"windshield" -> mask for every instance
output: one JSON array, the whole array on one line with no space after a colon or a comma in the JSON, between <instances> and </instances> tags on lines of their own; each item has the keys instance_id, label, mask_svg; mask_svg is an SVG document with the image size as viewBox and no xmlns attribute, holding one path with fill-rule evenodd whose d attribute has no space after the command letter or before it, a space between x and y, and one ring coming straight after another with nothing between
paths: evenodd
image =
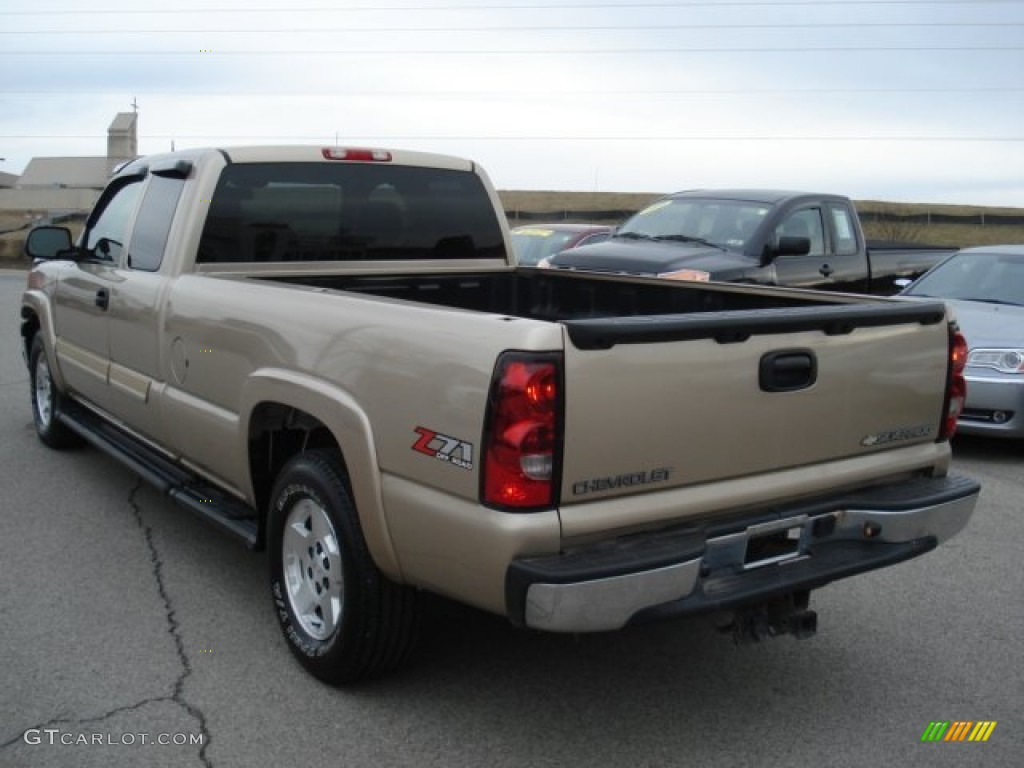
<instances>
[{"instance_id":1,"label":"windshield","mask_svg":"<svg viewBox=\"0 0 1024 768\"><path fill-rule=\"evenodd\" d=\"M541 260L564 250L577 235L573 232L564 232L543 228L535 228L531 227L512 230L512 244L520 265L531 266L535 265Z\"/></svg>"},{"instance_id":2,"label":"windshield","mask_svg":"<svg viewBox=\"0 0 1024 768\"><path fill-rule=\"evenodd\" d=\"M937 298L1011 304L1024 306L1024 253L1015 254L997 253L959 253L934 268L905 291L906 295L926 296Z\"/></svg>"},{"instance_id":3,"label":"windshield","mask_svg":"<svg viewBox=\"0 0 1024 768\"><path fill-rule=\"evenodd\" d=\"M648 238L684 241L705 242L741 252L770 209L768 204L755 202L696 198L671 198L656 202L627 220L617 233L616 237Z\"/></svg>"}]
</instances>

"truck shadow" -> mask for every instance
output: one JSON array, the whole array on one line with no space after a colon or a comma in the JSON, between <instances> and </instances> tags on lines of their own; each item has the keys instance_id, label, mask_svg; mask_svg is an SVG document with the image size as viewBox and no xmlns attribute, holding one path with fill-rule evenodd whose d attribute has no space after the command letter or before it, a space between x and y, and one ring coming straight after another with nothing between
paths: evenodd
<instances>
[{"instance_id":1,"label":"truck shadow","mask_svg":"<svg viewBox=\"0 0 1024 768\"><path fill-rule=\"evenodd\" d=\"M590 635L554 635L515 629L504 620L439 598L425 598L420 643L411 663L397 674L371 684L327 695L359 702L360 711L385 713L396 721L407 717L429 733L465 733L467 746L501 742L513 765L537 764L540 755L588 756L576 764L621 764L631 752L639 765L676 765L662 750L712 750L738 737L752 744L764 729L807 734L806 724L832 712L823 722L837 722L849 706L864 714L884 709L886 692L879 687L859 685L865 666L875 663L874 674L889 674L898 679L898 662L844 641L844 618L837 614L833 625L811 640L780 638L754 645L736 646L728 635L719 634L710 618L698 617L632 627L615 632ZM926 675L938 672L928 661L919 670ZM819 608L831 614L827 600Z\"/></svg>"},{"instance_id":2,"label":"truck shadow","mask_svg":"<svg viewBox=\"0 0 1024 768\"><path fill-rule=\"evenodd\" d=\"M954 460L961 458L994 463L1004 465L1018 463L1024 458L1024 440L982 437L971 435L956 435L952 443Z\"/></svg>"}]
</instances>

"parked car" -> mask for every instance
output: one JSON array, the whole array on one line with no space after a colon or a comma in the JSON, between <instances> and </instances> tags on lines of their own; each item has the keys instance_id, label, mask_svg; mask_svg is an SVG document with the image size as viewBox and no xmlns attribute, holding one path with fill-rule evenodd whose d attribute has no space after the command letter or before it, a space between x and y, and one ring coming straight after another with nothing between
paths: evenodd
<instances>
[{"instance_id":1,"label":"parked car","mask_svg":"<svg viewBox=\"0 0 1024 768\"><path fill-rule=\"evenodd\" d=\"M966 369L967 389L966 404L959 421L959 432L971 434L1024 438L1024 245L976 247L962 250L938 265L907 288L903 295L945 299L952 305L969 349Z\"/></svg>"},{"instance_id":2,"label":"parked car","mask_svg":"<svg viewBox=\"0 0 1024 768\"><path fill-rule=\"evenodd\" d=\"M738 282L886 295L899 292L899 281L913 280L956 250L915 244L867 243L854 204L848 198L835 194L766 190L702 190L681 191L656 201L624 222L607 242L579 247L546 260L540 267L632 274L679 280Z\"/></svg>"},{"instance_id":3,"label":"parked car","mask_svg":"<svg viewBox=\"0 0 1024 768\"><path fill-rule=\"evenodd\" d=\"M543 259L551 257L560 252L572 248L601 242L608 239L614 233L614 227L606 225L561 223L540 224L519 226L511 230L513 247L519 264L525 266L535 266Z\"/></svg>"}]
</instances>

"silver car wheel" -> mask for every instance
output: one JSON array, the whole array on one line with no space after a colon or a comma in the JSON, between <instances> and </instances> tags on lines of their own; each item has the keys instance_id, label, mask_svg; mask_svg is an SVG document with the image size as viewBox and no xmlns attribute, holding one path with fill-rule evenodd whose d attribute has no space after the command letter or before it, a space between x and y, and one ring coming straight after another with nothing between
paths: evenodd
<instances>
[{"instance_id":1,"label":"silver car wheel","mask_svg":"<svg viewBox=\"0 0 1024 768\"><path fill-rule=\"evenodd\" d=\"M330 637L335 631L341 618L344 602L344 582L338 537L327 513L314 499L304 498L292 506L285 523L282 544L282 559L287 598L294 614L303 630L314 639L322 641Z\"/></svg>"},{"instance_id":2,"label":"silver car wheel","mask_svg":"<svg viewBox=\"0 0 1024 768\"><path fill-rule=\"evenodd\" d=\"M40 425L44 430L49 428L53 414L53 392L51 379L47 361L45 355L40 355L36 363L34 382L36 415Z\"/></svg>"}]
</instances>

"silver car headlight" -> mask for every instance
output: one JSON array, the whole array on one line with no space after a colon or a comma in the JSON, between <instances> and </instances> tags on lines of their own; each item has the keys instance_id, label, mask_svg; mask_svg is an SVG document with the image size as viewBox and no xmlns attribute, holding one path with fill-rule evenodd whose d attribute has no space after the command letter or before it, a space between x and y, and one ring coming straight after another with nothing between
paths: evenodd
<instances>
[{"instance_id":1,"label":"silver car headlight","mask_svg":"<svg viewBox=\"0 0 1024 768\"><path fill-rule=\"evenodd\" d=\"M991 368L1003 373L1014 374L1024 374L1024 349L974 349L968 355L968 366Z\"/></svg>"}]
</instances>

